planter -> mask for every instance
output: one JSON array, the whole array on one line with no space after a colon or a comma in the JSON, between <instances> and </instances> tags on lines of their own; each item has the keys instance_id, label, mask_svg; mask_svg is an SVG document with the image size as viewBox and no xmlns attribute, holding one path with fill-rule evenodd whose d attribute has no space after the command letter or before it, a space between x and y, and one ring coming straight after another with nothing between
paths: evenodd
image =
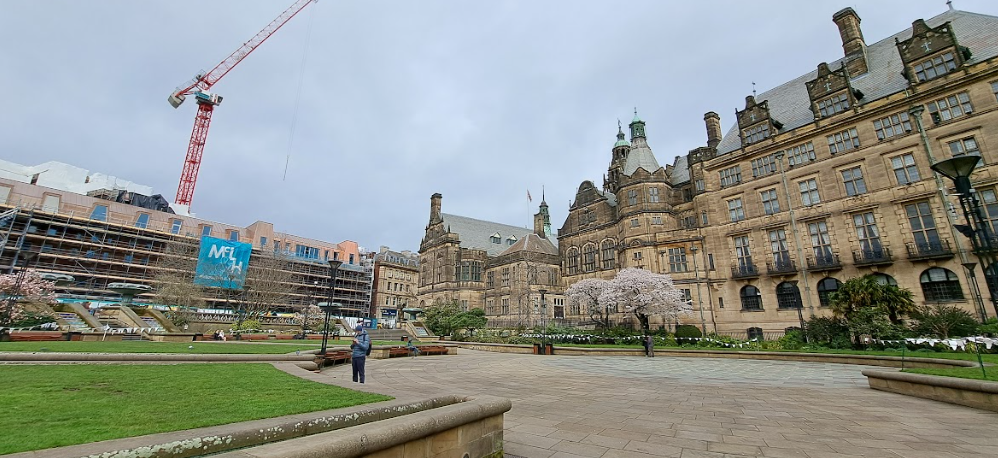
<instances>
[{"instance_id":1,"label":"planter","mask_svg":"<svg viewBox=\"0 0 998 458\"><path fill-rule=\"evenodd\" d=\"M901 394L998 412L998 382L919 374L870 370L865 370L861 373L868 378L869 385L873 389Z\"/></svg>"}]
</instances>

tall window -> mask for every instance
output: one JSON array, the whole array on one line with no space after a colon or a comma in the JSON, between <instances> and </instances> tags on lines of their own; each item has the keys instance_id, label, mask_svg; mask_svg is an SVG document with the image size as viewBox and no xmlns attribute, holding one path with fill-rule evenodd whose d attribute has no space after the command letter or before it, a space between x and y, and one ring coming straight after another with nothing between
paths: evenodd
<instances>
[{"instance_id":1,"label":"tall window","mask_svg":"<svg viewBox=\"0 0 998 458\"><path fill-rule=\"evenodd\" d=\"M841 173L847 196L854 196L867 193L867 190L860 165L849 169L842 170Z\"/></svg>"},{"instance_id":2,"label":"tall window","mask_svg":"<svg viewBox=\"0 0 998 458\"><path fill-rule=\"evenodd\" d=\"M651 219L651 224L656 225L662 225L663 221L661 216L652 216Z\"/></svg>"},{"instance_id":3,"label":"tall window","mask_svg":"<svg viewBox=\"0 0 998 458\"><path fill-rule=\"evenodd\" d=\"M952 52L948 52L943 54L919 63L914 66L915 72L918 82L924 82L946 74L951 71L956 69L956 63Z\"/></svg>"},{"instance_id":4,"label":"tall window","mask_svg":"<svg viewBox=\"0 0 998 458\"><path fill-rule=\"evenodd\" d=\"M966 138L954 141L948 142L949 149L953 157L968 155L973 155L980 156L981 154L977 143L975 137Z\"/></svg>"},{"instance_id":5,"label":"tall window","mask_svg":"<svg viewBox=\"0 0 998 458\"><path fill-rule=\"evenodd\" d=\"M260 239L260 245L261 247L265 247L266 246L268 242L268 238L264 236L261 236ZM328 249L326 252L327 258L328 256Z\"/></svg>"},{"instance_id":6,"label":"tall window","mask_svg":"<svg viewBox=\"0 0 998 458\"><path fill-rule=\"evenodd\" d=\"M771 246L771 250L773 257L774 265L779 266L787 266L790 262L789 250L787 244L786 233L784 229L770 230L768 234Z\"/></svg>"},{"instance_id":7,"label":"tall window","mask_svg":"<svg viewBox=\"0 0 998 458\"><path fill-rule=\"evenodd\" d=\"M810 236L813 253L817 262L820 264L825 260L825 264L830 263L832 259L832 249L826 221L822 220L808 223L808 231Z\"/></svg>"},{"instance_id":8,"label":"tall window","mask_svg":"<svg viewBox=\"0 0 998 458\"><path fill-rule=\"evenodd\" d=\"M95 205L89 218L98 221L107 221L108 209L108 205Z\"/></svg>"},{"instance_id":9,"label":"tall window","mask_svg":"<svg viewBox=\"0 0 998 458\"><path fill-rule=\"evenodd\" d=\"M586 272L591 272L596 270L596 260L597 248L595 244L590 243L584 246L583 253L583 270Z\"/></svg>"},{"instance_id":10,"label":"tall window","mask_svg":"<svg viewBox=\"0 0 998 458\"><path fill-rule=\"evenodd\" d=\"M763 124L747 129L743 130L743 137L746 144L752 144L770 137L770 129L768 123L763 123Z\"/></svg>"},{"instance_id":11,"label":"tall window","mask_svg":"<svg viewBox=\"0 0 998 458\"><path fill-rule=\"evenodd\" d=\"M801 195L802 206L811 206L820 203L820 198L816 179L812 178L798 183Z\"/></svg>"},{"instance_id":12,"label":"tall window","mask_svg":"<svg viewBox=\"0 0 998 458\"><path fill-rule=\"evenodd\" d=\"M567 250L566 263L566 269L569 275L574 275L578 274L578 259L579 253L577 248L572 247Z\"/></svg>"},{"instance_id":13,"label":"tall window","mask_svg":"<svg viewBox=\"0 0 998 458\"><path fill-rule=\"evenodd\" d=\"M916 246L921 251L926 251L939 250L941 246L939 238L928 201L919 202L905 205L905 209L906 213Z\"/></svg>"},{"instance_id":14,"label":"tall window","mask_svg":"<svg viewBox=\"0 0 998 458\"><path fill-rule=\"evenodd\" d=\"M872 212L853 215L853 220L861 250L865 253L874 256L880 256L882 252L882 247L878 228L876 224L875 217Z\"/></svg>"},{"instance_id":15,"label":"tall window","mask_svg":"<svg viewBox=\"0 0 998 458\"><path fill-rule=\"evenodd\" d=\"M742 236L733 237L735 248L735 252L739 267L747 267L752 265L752 258L749 245L749 237L746 235Z\"/></svg>"},{"instance_id":16,"label":"tall window","mask_svg":"<svg viewBox=\"0 0 998 458\"><path fill-rule=\"evenodd\" d=\"M815 154L812 141L807 143L790 148L785 151L788 161L789 166L793 167L801 165L815 160Z\"/></svg>"},{"instance_id":17,"label":"tall window","mask_svg":"<svg viewBox=\"0 0 998 458\"><path fill-rule=\"evenodd\" d=\"M762 310L762 303L761 292L755 287L751 285L747 285L742 288L740 292L741 305L743 310L756 311Z\"/></svg>"},{"instance_id":18,"label":"tall window","mask_svg":"<svg viewBox=\"0 0 998 458\"><path fill-rule=\"evenodd\" d=\"M495 286L495 272L493 271L488 271L486 277L487 288L494 288Z\"/></svg>"},{"instance_id":19,"label":"tall window","mask_svg":"<svg viewBox=\"0 0 998 458\"><path fill-rule=\"evenodd\" d=\"M719 171L720 183L721 187L727 187L741 182L740 166L735 166Z\"/></svg>"},{"instance_id":20,"label":"tall window","mask_svg":"<svg viewBox=\"0 0 998 458\"><path fill-rule=\"evenodd\" d=\"M780 212L780 207L777 193L775 189L771 189L760 192L765 215L771 215Z\"/></svg>"},{"instance_id":21,"label":"tall window","mask_svg":"<svg viewBox=\"0 0 998 458\"><path fill-rule=\"evenodd\" d=\"M827 117L845 110L849 108L849 99L848 94L843 93L820 101L818 103L819 112L822 117Z\"/></svg>"},{"instance_id":22,"label":"tall window","mask_svg":"<svg viewBox=\"0 0 998 458\"><path fill-rule=\"evenodd\" d=\"M961 300L964 298L958 277L951 271L943 268L934 267L924 271L920 277L921 288L926 301L938 301Z\"/></svg>"},{"instance_id":23,"label":"tall window","mask_svg":"<svg viewBox=\"0 0 998 458\"><path fill-rule=\"evenodd\" d=\"M673 248L668 248L669 263L670 267L670 272L684 272L688 271L685 247L677 247Z\"/></svg>"},{"instance_id":24,"label":"tall window","mask_svg":"<svg viewBox=\"0 0 998 458\"><path fill-rule=\"evenodd\" d=\"M140 213L136 220L135 227L140 228L147 228L150 215L146 213Z\"/></svg>"},{"instance_id":25,"label":"tall window","mask_svg":"<svg viewBox=\"0 0 998 458\"><path fill-rule=\"evenodd\" d=\"M908 153L903 155L891 158L892 167L896 178L899 185L905 185L920 181L920 176L912 153Z\"/></svg>"},{"instance_id":26,"label":"tall window","mask_svg":"<svg viewBox=\"0 0 998 458\"><path fill-rule=\"evenodd\" d=\"M737 198L727 202L728 204L730 220L731 222L735 222L740 221L745 219L744 209L743 208L741 199Z\"/></svg>"},{"instance_id":27,"label":"tall window","mask_svg":"<svg viewBox=\"0 0 998 458\"><path fill-rule=\"evenodd\" d=\"M827 277L819 281L817 288L818 297L820 306L825 307L830 306L830 296L839 289L841 284L836 278Z\"/></svg>"},{"instance_id":28,"label":"tall window","mask_svg":"<svg viewBox=\"0 0 998 458\"><path fill-rule=\"evenodd\" d=\"M932 119L936 123L944 122L954 118L960 117L973 111L968 92L962 92L951 96L931 102L927 103L928 111Z\"/></svg>"},{"instance_id":29,"label":"tall window","mask_svg":"<svg viewBox=\"0 0 998 458\"><path fill-rule=\"evenodd\" d=\"M695 182L695 188L697 193L700 193L705 192L705 183L703 179L696 179Z\"/></svg>"},{"instance_id":30,"label":"tall window","mask_svg":"<svg viewBox=\"0 0 998 458\"><path fill-rule=\"evenodd\" d=\"M501 276L501 286L504 287L508 287L510 284L510 271L509 267L505 267L502 269Z\"/></svg>"},{"instance_id":31,"label":"tall window","mask_svg":"<svg viewBox=\"0 0 998 458\"><path fill-rule=\"evenodd\" d=\"M628 190L628 205L636 205L637 203L637 190Z\"/></svg>"},{"instance_id":32,"label":"tall window","mask_svg":"<svg viewBox=\"0 0 998 458\"><path fill-rule=\"evenodd\" d=\"M182 226L182 220L178 219L173 219L171 222L171 227L170 232L173 234L179 234L181 230Z\"/></svg>"},{"instance_id":33,"label":"tall window","mask_svg":"<svg viewBox=\"0 0 998 458\"><path fill-rule=\"evenodd\" d=\"M991 229L993 235L998 233L996 230L998 230L998 196L994 188L979 191L979 195L985 211L985 217Z\"/></svg>"},{"instance_id":34,"label":"tall window","mask_svg":"<svg viewBox=\"0 0 998 458\"><path fill-rule=\"evenodd\" d=\"M657 187L652 187L648 189L649 195L649 202L656 203L654 202L659 202L659 188Z\"/></svg>"},{"instance_id":35,"label":"tall window","mask_svg":"<svg viewBox=\"0 0 998 458\"><path fill-rule=\"evenodd\" d=\"M912 130L910 120L907 112L902 112L874 121L874 127L879 140L884 140L896 136L900 136Z\"/></svg>"},{"instance_id":36,"label":"tall window","mask_svg":"<svg viewBox=\"0 0 998 458\"><path fill-rule=\"evenodd\" d=\"M861 146L856 128L850 128L850 129L827 136L830 153L833 154L842 153Z\"/></svg>"},{"instance_id":37,"label":"tall window","mask_svg":"<svg viewBox=\"0 0 998 458\"><path fill-rule=\"evenodd\" d=\"M228 240L238 242L239 240L239 231L234 230L230 230Z\"/></svg>"},{"instance_id":38,"label":"tall window","mask_svg":"<svg viewBox=\"0 0 998 458\"><path fill-rule=\"evenodd\" d=\"M204 225L203 227L202 225L201 235L204 237L210 237L212 232L212 226L208 225Z\"/></svg>"},{"instance_id":39,"label":"tall window","mask_svg":"<svg viewBox=\"0 0 998 458\"><path fill-rule=\"evenodd\" d=\"M612 240L606 240L602 242L602 263L603 269L615 269L615 242Z\"/></svg>"},{"instance_id":40,"label":"tall window","mask_svg":"<svg viewBox=\"0 0 998 458\"><path fill-rule=\"evenodd\" d=\"M753 177L765 176L774 173L776 170L776 163L773 155L771 154L751 161Z\"/></svg>"}]
</instances>

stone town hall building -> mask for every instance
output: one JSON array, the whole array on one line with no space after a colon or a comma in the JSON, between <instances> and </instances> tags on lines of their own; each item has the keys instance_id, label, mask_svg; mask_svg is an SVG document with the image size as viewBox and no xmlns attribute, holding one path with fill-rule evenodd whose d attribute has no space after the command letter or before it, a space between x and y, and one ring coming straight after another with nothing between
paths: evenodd
<instances>
[{"instance_id":1,"label":"stone town hall building","mask_svg":"<svg viewBox=\"0 0 998 458\"><path fill-rule=\"evenodd\" d=\"M828 297L847 279L869 274L913 291L916 304L954 304L980 315L994 316L982 275L963 266L976 261L968 240L953 227L965 223L948 179L935 176L929 165L955 156L974 155L982 157L972 180L989 225L998 219L998 17L951 10L874 43L866 44L857 13L848 7L832 16L841 36L844 56L815 65L817 69L744 101L727 133L722 133L720 115L710 111L704 117L708 142L662 168L651 150L646 124L636 114L629 126L630 141L619 129L603 183L581 182L567 218L557 234L557 258L536 256L531 261L560 276L545 289L559 293L581 278L611 278L622 268L637 267L671 275L693 304L694 314L685 321L723 333L746 336L798 326L798 306L804 318L829 314ZM506 308L486 307L487 300L509 298L485 281L465 290L445 270L421 281L420 295L447 282L496 319L507 315ZM426 268L441 236L463 245L465 233L431 234L432 218L420 255ZM496 257L480 253L478 261L487 264ZM579 311L562 309L569 318Z\"/></svg>"}]
</instances>

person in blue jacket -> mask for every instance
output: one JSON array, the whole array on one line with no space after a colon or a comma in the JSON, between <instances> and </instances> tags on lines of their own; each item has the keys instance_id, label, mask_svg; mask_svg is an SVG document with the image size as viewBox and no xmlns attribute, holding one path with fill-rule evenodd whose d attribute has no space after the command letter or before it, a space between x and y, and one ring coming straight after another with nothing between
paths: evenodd
<instances>
[{"instance_id":1,"label":"person in blue jacket","mask_svg":"<svg viewBox=\"0 0 998 458\"><path fill-rule=\"evenodd\" d=\"M352 351L351 358L353 371L352 376L354 382L365 383L365 366L366 358L371 347L371 341L369 336L364 329L363 326L358 324L355 328L356 335L351 345Z\"/></svg>"}]
</instances>

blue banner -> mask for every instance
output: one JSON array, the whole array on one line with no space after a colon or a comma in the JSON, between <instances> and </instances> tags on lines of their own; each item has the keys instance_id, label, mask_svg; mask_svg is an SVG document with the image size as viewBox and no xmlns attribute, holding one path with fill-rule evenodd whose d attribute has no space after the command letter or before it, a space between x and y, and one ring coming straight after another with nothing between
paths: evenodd
<instances>
[{"instance_id":1,"label":"blue banner","mask_svg":"<svg viewBox=\"0 0 998 458\"><path fill-rule=\"evenodd\" d=\"M203 286L241 290L245 281L252 245L245 243L231 241L210 237L202 237L194 283Z\"/></svg>"}]
</instances>

